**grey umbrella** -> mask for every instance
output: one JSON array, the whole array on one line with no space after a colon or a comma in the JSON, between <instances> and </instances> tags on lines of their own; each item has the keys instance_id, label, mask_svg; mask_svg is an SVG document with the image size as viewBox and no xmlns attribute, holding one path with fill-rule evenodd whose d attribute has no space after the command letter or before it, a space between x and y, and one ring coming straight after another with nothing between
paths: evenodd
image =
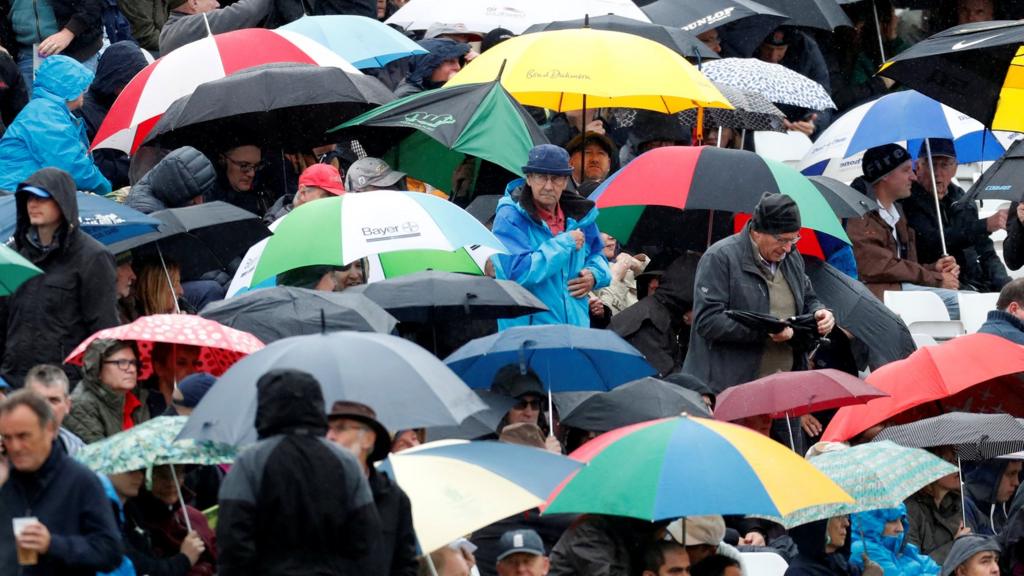
<instances>
[{"instance_id":1,"label":"grey umbrella","mask_svg":"<svg viewBox=\"0 0 1024 576\"><path fill-rule=\"evenodd\" d=\"M561 417L561 424L593 432L604 432L637 423L686 413L702 417L711 417L710 413L706 407L700 394L671 383L650 377L646 377L623 385L608 392L599 393L584 401L569 413Z\"/></svg>"},{"instance_id":2,"label":"grey umbrella","mask_svg":"<svg viewBox=\"0 0 1024 576\"><path fill-rule=\"evenodd\" d=\"M984 414L960 412L953 412L911 423L884 428L872 441L888 440L903 446L921 448L944 446L955 446L959 459L971 461L988 459L1024 450L1024 426L1013 416L1006 414Z\"/></svg>"},{"instance_id":3,"label":"grey umbrella","mask_svg":"<svg viewBox=\"0 0 1024 576\"><path fill-rule=\"evenodd\" d=\"M839 219L858 218L873 209L867 196L842 182L826 176L810 176L808 178L820 192Z\"/></svg>"},{"instance_id":4,"label":"grey umbrella","mask_svg":"<svg viewBox=\"0 0 1024 576\"><path fill-rule=\"evenodd\" d=\"M495 434L501 421L511 408L516 404L516 400L504 394L496 393L485 390L476 390L475 392L486 405L486 409L471 415L458 426L446 426L427 429L427 437L429 441L445 439L462 439L471 440Z\"/></svg>"},{"instance_id":5,"label":"grey umbrella","mask_svg":"<svg viewBox=\"0 0 1024 576\"><path fill-rule=\"evenodd\" d=\"M378 305L363 295L349 292L327 292L287 286L255 290L242 295L209 304L200 312L200 316L219 322L227 326L253 334L266 344L286 337L347 330L366 332L392 333L398 321Z\"/></svg>"},{"instance_id":6,"label":"grey umbrella","mask_svg":"<svg viewBox=\"0 0 1024 576\"><path fill-rule=\"evenodd\" d=\"M178 437L217 441L239 446L254 442L257 438L255 423L257 397L255 384L260 376L273 368L291 368L309 372L321 383L326 407L339 400L358 401L371 407L378 413L378 419L390 430L439 426L453 426L487 407L472 390L438 359L412 342L391 335L357 332L337 332L281 339L235 363L217 382L200 402Z\"/></svg>"}]
</instances>

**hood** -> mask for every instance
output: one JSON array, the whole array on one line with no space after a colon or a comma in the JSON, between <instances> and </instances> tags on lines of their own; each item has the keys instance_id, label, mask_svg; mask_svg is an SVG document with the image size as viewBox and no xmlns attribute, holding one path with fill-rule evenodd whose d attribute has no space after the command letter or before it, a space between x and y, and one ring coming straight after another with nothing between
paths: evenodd
<instances>
[{"instance_id":1,"label":"hood","mask_svg":"<svg viewBox=\"0 0 1024 576\"><path fill-rule=\"evenodd\" d=\"M895 553L901 551L904 545L904 538L909 528L906 507L901 503L899 507L875 510L851 515L851 525L850 529L853 539L870 541L879 543L887 549ZM903 527L903 533L898 536L882 536L885 523L898 519L902 521Z\"/></svg>"},{"instance_id":2,"label":"hood","mask_svg":"<svg viewBox=\"0 0 1024 576\"><path fill-rule=\"evenodd\" d=\"M967 493L975 504L987 515L990 507L996 500L999 484L1004 473L1011 460L993 459L978 463L973 469L966 473L964 480Z\"/></svg>"},{"instance_id":3,"label":"hood","mask_svg":"<svg viewBox=\"0 0 1024 576\"><path fill-rule=\"evenodd\" d=\"M663 305L670 309L677 316L682 314L693 308L695 272L701 255L694 252L690 252L675 259L662 274L658 288L652 297ZM673 319L678 322L682 319Z\"/></svg>"},{"instance_id":4,"label":"hood","mask_svg":"<svg viewBox=\"0 0 1024 576\"><path fill-rule=\"evenodd\" d=\"M568 189L562 193L559 203L565 217L574 219L580 228L596 221L597 213L594 202ZM524 178L518 178L507 185L505 195L498 203L498 210L503 206L514 206L526 214L537 223L541 220L537 213L533 200L532 193Z\"/></svg>"},{"instance_id":5,"label":"hood","mask_svg":"<svg viewBox=\"0 0 1024 576\"><path fill-rule=\"evenodd\" d=\"M45 190L50 193L60 208L66 223L64 229L69 232L77 228L79 221L79 214L75 183L71 175L57 168L43 168L32 174L23 182L19 184L16 194L16 219L15 246L20 250L23 246L25 233L30 227L27 211L27 202L30 192L20 192L24 186L31 185Z\"/></svg>"},{"instance_id":6,"label":"hood","mask_svg":"<svg viewBox=\"0 0 1024 576\"><path fill-rule=\"evenodd\" d=\"M410 68L405 80L409 83L422 86L427 89L439 87L430 82L429 77L440 64L446 60L464 57L470 50L470 45L445 38L435 38L422 41L418 44L429 53L410 58Z\"/></svg>"},{"instance_id":7,"label":"hood","mask_svg":"<svg viewBox=\"0 0 1024 576\"><path fill-rule=\"evenodd\" d=\"M305 434L316 437L323 437L327 431L327 424L325 404L319 382L310 373L289 369L274 369L265 374L257 381L257 409L255 422L259 440L280 434Z\"/></svg>"},{"instance_id":8,"label":"hood","mask_svg":"<svg viewBox=\"0 0 1024 576\"><path fill-rule=\"evenodd\" d=\"M121 41L110 45L103 53L98 62L95 77L89 90L103 98L114 99L134 76L147 66L148 62L140 47L133 41Z\"/></svg>"},{"instance_id":9,"label":"hood","mask_svg":"<svg viewBox=\"0 0 1024 576\"><path fill-rule=\"evenodd\" d=\"M72 58L60 55L56 55L45 58L37 70L33 86L32 98L47 97L52 100L59 100L63 102L74 100L84 93L92 82L94 77L93 72Z\"/></svg>"},{"instance_id":10,"label":"hood","mask_svg":"<svg viewBox=\"0 0 1024 576\"><path fill-rule=\"evenodd\" d=\"M165 157L140 179L136 186L141 187L140 193L148 193L169 208L176 208L184 206L198 196L208 197L214 193L217 179L217 173L212 163L202 152L190 146L186 146L173 151Z\"/></svg>"},{"instance_id":11,"label":"hood","mask_svg":"<svg viewBox=\"0 0 1024 576\"><path fill-rule=\"evenodd\" d=\"M115 339L96 339L87 347L83 355L82 361L83 371L83 382L99 383L102 360L109 350L121 342Z\"/></svg>"},{"instance_id":12,"label":"hood","mask_svg":"<svg viewBox=\"0 0 1024 576\"><path fill-rule=\"evenodd\" d=\"M789 530L789 534L798 548L800 555L819 562L824 563L827 555L825 549L828 542L827 531L828 519L824 519L797 526ZM846 542L849 542L849 534Z\"/></svg>"},{"instance_id":13,"label":"hood","mask_svg":"<svg viewBox=\"0 0 1024 576\"><path fill-rule=\"evenodd\" d=\"M1000 555L1001 549L995 538L973 534L969 534L955 539L941 570L940 576L952 576L957 568L969 560L976 554L983 552L993 551Z\"/></svg>"}]
</instances>

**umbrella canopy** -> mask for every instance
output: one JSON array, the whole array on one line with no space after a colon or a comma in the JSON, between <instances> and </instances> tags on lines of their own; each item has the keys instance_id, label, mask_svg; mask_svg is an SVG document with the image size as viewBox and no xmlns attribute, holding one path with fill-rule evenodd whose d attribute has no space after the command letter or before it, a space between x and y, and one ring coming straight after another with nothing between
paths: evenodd
<instances>
[{"instance_id":1,"label":"umbrella canopy","mask_svg":"<svg viewBox=\"0 0 1024 576\"><path fill-rule=\"evenodd\" d=\"M325 15L321 16L304 16L277 29L300 34L328 48L358 68L363 69L385 67L389 62L410 56L427 53L427 51L397 30L374 19L363 16L351 15Z\"/></svg>"},{"instance_id":2,"label":"umbrella canopy","mask_svg":"<svg viewBox=\"0 0 1024 576\"><path fill-rule=\"evenodd\" d=\"M742 54L751 54L769 33L789 18L787 14L775 10L763 4L750 0L658 0L643 7L642 10L656 23L669 26L677 26L696 35L720 27L730 28L732 24L742 21L744 33L741 38L742 42L737 43L730 37L730 43Z\"/></svg>"},{"instance_id":3,"label":"umbrella canopy","mask_svg":"<svg viewBox=\"0 0 1024 576\"><path fill-rule=\"evenodd\" d=\"M160 416L80 449L74 457L98 474L112 475L140 470L149 470L157 466L173 464L213 465L232 463L238 453L235 447L221 443L188 439L176 439L188 418L187 416Z\"/></svg>"},{"instance_id":4,"label":"umbrella canopy","mask_svg":"<svg viewBox=\"0 0 1024 576\"><path fill-rule=\"evenodd\" d=\"M1024 181L1024 140L1016 142L1008 149L1003 157L998 160L982 174L981 178L971 187L968 197L972 199L999 199L1015 201L1019 200L1022 195L1019 183Z\"/></svg>"},{"instance_id":5,"label":"umbrella canopy","mask_svg":"<svg viewBox=\"0 0 1024 576\"><path fill-rule=\"evenodd\" d=\"M711 415L700 394L665 381L650 377L646 377L623 385L608 392L600 392L583 401L570 412L559 415L562 426L570 426L592 432L603 432L651 420L679 415L685 413L697 416L710 417Z\"/></svg>"},{"instance_id":6,"label":"umbrella canopy","mask_svg":"<svg viewBox=\"0 0 1024 576\"><path fill-rule=\"evenodd\" d=\"M783 516L801 508L828 503L853 503L852 498L831 480L789 449L762 435L741 426L705 419L684 416L646 422L611 431L589 442L572 453L569 457L587 464L550 497L545 513L593 513L632 517L652 521L689 516L715 514L751 514Z\"/></svg>"},{"instance_id":7,"label":"umbrella canopy","mask_svg":"<svg viewBox=\"0 0 1024 576\"><path fill-rule=\"evenodd\" d=\"M834 369L821 369L773 374L753 381L728 388L717 397L714 418L723 421L733 421L750 416L767 414L776 417L790 416L794 417L818 411L865 403L869 400L889 395L856 377Z\"/></svg>"},{"instance_id":8,"label":"umbrella canopy","mask_svg":"<svg viewBox=\"0 0 1024 576\"><path fill-rule=\"evenodd\" d=\"M467 246L479 244L504 253L506 249L496 237L473 217L457 206L431 194L388 191L375 191L362 194L348 194L305 204L292 211L276 229L255 266L252 282L256 284L279 273L305 266L318 265L344 265L372 254L413 249L433 249L451 251Z\"/></svg>"},{"instance_id":9,"label":"umbrella canopy","mask_svg":"<svg viewBox=\"0 0 1024 576\"><path fill-rule=\"evenodd\" d=\"M1024 131L1024 115L1019 114L1024 102L1024 25L1019 21L987 21L956 26L915 44L883 65L878 74L892 79L965 113L990 128L998 130Z\"/></svg>"},{"instance_id":10,"label":"umbrella canopy","mask_svg":"<svg viewBox=\"0 0 1024 576\"><path fill-rule=\"evenodd\" d=\"M547 31L589 28L622 32L646 38L663 45L685 57L699 59L716 59L720 56L710 49L692 33L679 27L665 26L625 17L610 14L590 16L574 20L558 21L530 26L524 33L530 33Z\"/></svg>"},{"instance_id":11,"label":"umbrella canopy","mask_svg":"<svg viewBox=\"0 0 1024 576\"><path fill-rule=\"evenodd\" d=\"M642 108L667 113L698 107L732 108L727 100L701 72L677 53L651 40L620 32L589 29L574 29L529 34L505 41L477 57L448 82L448 86L491 81L499 76L503 86L522 104L542 107L557 111L610 107Z\"/></svg>"},{"instance_id":12,"label":"umbrella canopy","mask_svg":"<svg viewBox=\"0 0 1024 576\"><path fill-rule=\"evenodd\" d=\"M759 0L763 4L783 13L790 15L787 25L814 28L830 31L842 26L853 27L852 23L840 6L841 2L834 0Z\"/></svg>"},{"instance_id":13,"label":"umbrella canopy","mask_svg":"<svg viewBox=\"0 0 1024 576\"><path fill-rule=\"evenodd\" d=\"M710 108L703 110L705 121L708 125L724 127L740 130L763 131L774 131L785 132L783 121L786 115L763 96L754 92L748 92L728 85L715 83L716 86L736 109L732 110L717 108ZM695 127L697 123L697 111L692 109L678 112L679 119L687 126Z\"/></svg>"},{"instance_id":14,"label":"umbrella canopy","mask_svg":"<svg viewBox=\"0 0 1024 576\"><path fill-rule=\"evenodd\" d=\"M373 107L392 101L393 95L377 78L336 68L302 63L272 63L242 70L224 78L203 83L192 92L171 104L147 136L145 143L171 149L186 145L192 145L214 154L227 148L240 131L249 131L260 135L262 144L286 150L299 150L321 145L331 140L325 132L341 119L356 116Z\"/></svg>"},{"instance_id":15,"label":"umbrella canopy","mask_svg":"<svg viewBox=\"0 0 1024 576\"><path fill-rule=\"evenodd\" d=\"M413 524L421 551L428 554L469 533L507 517L536 507L543 503L549 493L583 464L541 449L499 442L442 441L430 443L392 455L378 465L379 469L387 472L408 496L412 507Z\"/></svg>"},{"instance_id":16,"label":"umbrella canopy","mask_svg":"<svg viewBox=\"0 0 1024 576\"><path fill-rule=\"evenodd\" d=\"M891 441L902 446L921 448L944 446L955 446L959 459L973 461L989 459L1024 450L1024 427L1018 419L1006 414L981 414L961 412L953 412L907 424L885 427L872 441Z\"/></svg>"},{"instance_id":17,"label":"umbrella canopy","mask_svg":"<svg viewBox=\"0 0 1024 576\"><path fill-rule=\"evenodd\" d=\"M44 272L13 249L0 243L0 296L6 296L11 294L27 280Z\"/></svg>"},{"instance_id":18,"label":"umbrella canopy","mask_svg":"<svg viewBox=\"0 0 1024 576\"><path fill-rule=\"evenodd\" d=\"M508 412L518 401L504 394L492 392L488 390L473 390L487 407L486 409L471 415L458 426L446 426L430 428L426 433L429 440L456 439L472 440L483 437L492 437L496 432L501 421Z\"/></svg>"},{"instance_id":19,"label":"umbrella canopy","mask_svg":"<svg viewBox=\"0 0 1024 576\"><path fill-rule=\"evenodd\" d=\"M159 343L194 346L200 348L199 358L202 364L198 371L206 371L218 376L222 374L233 364L247 355L263 348L263 343L251 334L224 326L214 321L191 315L177 314L158 314L141 317L131 323L98 331L78 345L63 362L71 364L81 365L85 350L95 339L111 339L135 341L139 345L140 361L148 365L153 343ZM139 377L143 379L149 370L140 370Z\"/></svg>"},{"instance_id":20,"label":"umbrella canopy","mask_svg":"<svg viewBox=\"0 0 1024 576\"><path fill-rule=\"evenodd\" d=\"M726 58L708 62L701 69L708 78L718 83L732 86L748 92L759 93L773 103L790 105L815 110L836 109L835 105L828 93L820 84L779 64L765 62L752 58Z\"/></svg>"},{"instance_id":21,"label":"umbrella canopy","mask_svg":"<svg viewBox=\"0 0 1024 576\"><path fill-rule=\"evenodd\" d=\"M859 191L833 178L825 176L810 176L809 179L825 199L837 217L843 219L860 217L873 209L869 204L866 196Z\"/></svg>"},{"instance_id":22,"label":"umbrella canopy","mask_svg":"<svg viewBox=\"0 0 1024 576\"><path fill-rule=\"evenodd\" d=\"M451 370L429 353L412 342L390 335L358 332L336 332L287 338L277 341L233 366L198 404L182 432L180 437L219 441L239 446L257 441L257 433L254 426L257 403L256 381L271 369L288 368L306 371L319 380L327 407L339 400L357 401L373 407L380 421L391 431L413 428L458 424L470 415L487 407Z\"/></svg>"},{"instance_id":23,"label":"umbrella canopy","mask_svg":"<svg viewBox=\"0 0 1024 576\"><path fill-rule=\"evenodd\" d=\"M384 22L388 24L396 25L410 31L425 30L435 23L460 23L469 31L482 35L496 28L505 28L516 34L522 34L530 25L557 20L567 20L584 17L589 14L613 14L644 21L648 21L643 12L631 0L565 0L555 3L542 0L517 0L514 4L497 0L411 0Z\"/></svg>"},{"instance_id":24,"label":"umbrella canopy","mask_svg":"<svg viewBox=\"0 0 1024 576\"><path fill-rule=\"evenodd\" d=\"M752 152L711 147L661 147L643 154L607 178L590 197L599 208L598 225L602 230L623 241L638 242L632 237L635 230L658 237L671 238L673 233L657 222L669 222L663 218L665 210L705 209L752 212L764 192L780 192L791 196L800 208L803 226L824 232L849 244L842 225L821 194L807 178L784 164L766 159Z\"/></svg>"},{"instance_id":25,"label":"umbrella canopy","mask_svg":"<svg viewBox=\"0 0 1024 576\"><path fill-rule=\"evenodd\" d=\"M150 64L135 76L120 93L98 130L91 148L114 148L129 154L134 153L150 131L174 101L193 92L200 84L221 78L243 69L274 62L293 62L335 67L353 73L359 73L355 67L325 47L306 37L294 32L248 28L205 37L182 47Z\"/></svg>"},{"instance_id":26,"label":"umbrella canopy","mask_svg":"<svg viewBox=\"0 0 1024 576\"><path fill-rule=\"evenodd\" d=\"M546 306L529 291L515 282L495 279L485 276L476 276L437 271L425 271L351 288L347 291L362 294L392 314L401 322L433 323L444 320L457 321L461 318L511 318L548 310Z\"/></svg>"},{"instance_id":27,"label":"umbrella canopy","mask_svg":"<svg viewBox=\"0 0 1024 576\"><path fill-rule=\"evenodd\" d=\"M872 510L897 507L906 499L925 486L943 477L957 472L957 468L938 457L920 449L906 448L887 441L860 445L822 454L810 459L810 464L830 478L851 496L856 502L814 506L774 519L789 528L817 520Z\"/></svg>"},{"instance_id":28,"label":"umbrella canopy","mask_svg":"<svg viewBox=\"0 0 1024 576\"><path fill-rule=\"evenodd\" d=\"M470 341L445 359L445 363L471 387L477 389L489 389L497 372L506 365L517 364L533 370L549 392L597 390L609 390L624 383L656 373L639 351L613 332L567 325L516 326L492 335Z\"/></svg>"},{"instance_id":29,"label":"umbrella canopy","mask_svg":"<svg viewBox=\"0 0 1024 576\"><path fill-rule=\"evenodd\" d=\"M359 140L369 154L381 157L392 151L394 168L446 190L451 186L452 173L468 155L496 164L515 174L520 174L532 146L549 142L530 114L497 82L493 81L480 84L470 84L417 93L372 110L333 128Z\"/></svg>"},{"instance_id":30,"label":"umbrella canopy","mask_svg":"<svg viewBox=\"0 0 1024 576\"><path fill-rule=\"evenodd\" d=\"M269 343L286 337L347 330L367 332L392 333L397 325L397 320L371 300L350 290L340 293L328 292L285 286L253 291L233 298L210 303L200 312L201 316L233 328L251 333L264 342Z\"/></svg>"},{"instance_id":31,"label":"umbrella canopy","mask_svg":"<svg viewBox=\"0 0 1024 576\"><path fill-rule=\"evenodd\" d=\"M78 191L76 195L79 212L79 222L82 231L104 244L109 246L118 242L156 231L160 224L159 220L99 195ZM16 194L0 196L0 243L5 243L14 236L17 222Z\"/></svg>"},{"instance_id":32,"label":"umbrella canopy","mask_svg":"<svg viewBox=\"0 0 1024 576\"><path fill-rule=\"evenodd\" d=\"M868 350L868 366L875 371L888 363L904 359L917 349L905 323L866 288L863 284L817 258L804 257L805 271L811 281L817 296L834 314L838 325L850 331Z\"/></svg>"},{"instance_id":33,"label":"umbrella canopy","mask_svg":"<svg viewBox=\"0 0 1024 576\"><path fill-rule=\"evenodd\" d=\"M1004 385L985 387L980 385L996 378L1024 371L1024 348L998 336L977 333L963 336L939 345L921 348L905 359L888 364L874 371L867 379L868 383L890 394L890 397L876 399L864 405L841 408L824 432L823 440L844 441L876 425L880 424L922 404L957 406L964 401L963 393L980 392L985 398L978 398L971 410L984 411L1006 403L1005 409L1020 394L1019 386Z\"/></svg>"}]
</instances>

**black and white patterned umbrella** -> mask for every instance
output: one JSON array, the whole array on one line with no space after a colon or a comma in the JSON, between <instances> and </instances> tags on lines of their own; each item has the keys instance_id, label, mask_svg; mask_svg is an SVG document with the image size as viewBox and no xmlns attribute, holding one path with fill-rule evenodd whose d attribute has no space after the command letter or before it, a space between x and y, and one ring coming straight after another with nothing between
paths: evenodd
<instances>
[{"instance_id":1,"label":"black and white patterned umbrella","mask_svg":"<svg viewBox=\"0 0 1024 576\"><path fill-rule=\"evenodd\" d=\"M727 85L749 92L759 94L773 103L790 105L813 110L836 109L835 105L825 88L818 83L781 65L766 62L753 58L724 58L724 59L705 62L701 69L704 74L718 85Z\"/></svg>"},{"instance_id":2,"label":"black and white patterned umbrella","mask_svg":"<svg viewBox=\"0 0 1024 576\"><path fill-rule=\"evenodd\" d=\"M784 132L783 121L786 115L761 94L744 90L724 83L715 82L716 86L735 108L734 110L704 108L705 125L720 126L739 130ZM688 127L696 125L697 109L689 109L678 113L681 122Z\"/></svg>"},{"instance_id":3,"label":"black and white patterned umbrella","mask_svg":"<svg viewBox=\"0 0 1024 576\"><path fill-rule=\"evenodd\" d=\"M872 441L889 440L902 446L922 448L942 446L954 446L961 460L984 460L1024 450L1024 426L1015 418L1007 414L981 414L961 412L953 412L907 424L889 427L882 430Z\"/></svg>"}]
</instances>

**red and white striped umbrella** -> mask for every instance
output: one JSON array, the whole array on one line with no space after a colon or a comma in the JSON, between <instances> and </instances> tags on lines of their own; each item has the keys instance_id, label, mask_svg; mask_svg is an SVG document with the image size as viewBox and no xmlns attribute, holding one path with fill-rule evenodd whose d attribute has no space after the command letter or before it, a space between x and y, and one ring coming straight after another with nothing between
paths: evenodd
<instances>
[{"instance_id":1,"label":"red and white striped umbrella","mask_svg":"<svg viewBox=\"0 0 1024 576\"><path fill-rule=\"evenodd\" d=\"M92 149L111 148L133 154L163 114L175 100L192 93L200 84L225 77L237 71L259 65L278 62L311 64L336 67L353 74L362 74L353 65L326 47L302 35L290 31L258 29L253 28L209 36L186 45L155 61L138 73L118 96L93 140Z\"/></svg>"}]
</instances>

